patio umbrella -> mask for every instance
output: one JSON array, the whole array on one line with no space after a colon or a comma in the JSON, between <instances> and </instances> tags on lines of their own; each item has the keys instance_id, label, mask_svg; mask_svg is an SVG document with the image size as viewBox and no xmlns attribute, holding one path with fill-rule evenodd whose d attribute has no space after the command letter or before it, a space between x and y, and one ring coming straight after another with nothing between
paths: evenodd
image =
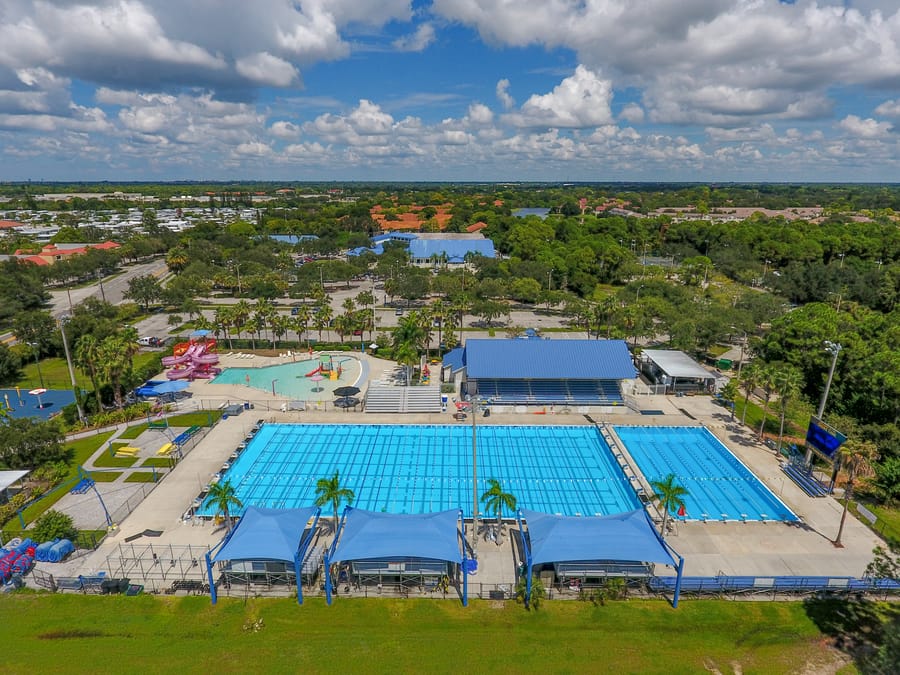
<instances>
[{"instance_id":1,"label":"patio umbrella","mask_svg":"<svg viewBox=\"0 0 900 675\"><path fill-rule=\"evenodd\" d=\"M360 388L353 386L343 386L337 388L333 390L333 395L340 397L349 397L354 395L360 392Z\"/></svg>"},{"instance_id":2,"label":"patio umbrella","mask_svg":"<svg viewBox=\"0 0 900 675\"><path fill-rule=\"evenodd\" d=\"M154 394L161 394L181 391L190 387L189 383L183 380L172 380L160 384L153 388Z\"/></svg>"},{"instance_id":3,"label":"patio umbrella","mask_svg":"<svg viewBox=\"0 0 900 675\"><path fill-rule=\"evenodd\" d=\"M338 398L334 401L333 406L340 408L346 408L353 407L359 404L361 402L358 398L346 396L348 397L344 397Z\"/></svg>"},{"instance_id":4,"label":"patio umbrella","mask_svg":"<svg viewBox=\"0 0 900 675\"><path fill-rule=\"evenodd\" d=\"M321 392L324 388L317 385L325 378L318 372L312 376L311 380L315 382L317 386L313 387L312 390L314 392Z\"/></svg>"},{"instance_id":5,"label":"patio umbrella","mask_svg":"<svg viewBox=\"0 0 900 675\"><path fill-rule=\"evenodd\" d=\"M41 409L44 407L41 399L41 395L47 392L47 388L35 388L37 389L30 390L29 394L36 396L38 401L38 408Z\"/></svg>"}]
</instances>

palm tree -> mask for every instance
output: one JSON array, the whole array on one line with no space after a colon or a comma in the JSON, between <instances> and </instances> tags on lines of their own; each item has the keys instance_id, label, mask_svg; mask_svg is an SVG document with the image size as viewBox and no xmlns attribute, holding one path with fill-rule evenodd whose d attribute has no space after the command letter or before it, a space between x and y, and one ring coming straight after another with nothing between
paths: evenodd
<instances>
[{"instance_id":1,"label":"palm tree","mask_svg":"<svg viewBox=\"0 0 900 675\"><path fill-rule=\"evenodd\" d=\"M847 513L856 479L871 476L874 472L873 463L880 457L876 445L869 441L850 440L845 442L839 450L840 460L840 466L847 474L847 481L844 493L844 504L838 533L833 543L837 547L842 547L841 539Z\"/></svg>"},{"instance_id":2,"label":"palm tree","mask_svg":"<svg viewBox=\"0 0 900 675\"><path fill-rule=\"evenodd\" d=\"M784 432L785 419L788 406L799 395L803 381L801 373L795 367L788 364L782 364L775 378L776 393L778 394L779 398L780 421L778 443L778 450L780 451L782 443Z\"/></svg>"},{"instance_id":3,"label":"palm tree","mask_svg":"<svg viewBox=\"0 0 900 675\"><path fill-rule=\"evenodd\" d=\"M768 414L768 408L771 397L776 389L777 368L772 364L766 364L759 370L759 377L758 386L762 387L764 394L764 402L762 419L758 433L758 440L762 441L764 437L764 432Z\"/></svg>"},{"instance_id":4,"label":"palm tree","mask_svg":"<svg viewBox=\"0 0 900 675\"><path fill-rule=\"evenodd\" d=\"M213 505L216 509L216 516L222 515L229 532L232 526L230 516L230 512L233 507L239 509L243 507L243 503L236 495L236 491L230 480L216 483L210 486L209 491L204 501L204 506Z\"/></svg>"},{"instance_id":5,"label":"palm tree","mask_svg":"<svg viewBox=\"0 0 900 675\"><path fill-rule=\"evenodd\" d=\"M510 493L504 492L501 483L496 479L492 478L488 480L489 489L481 495L480 500L484 504L486 512L493 512L496 516L498 525L502 527L502 512L504 508L511 512L515 512L517 501L515 496Z\"/></svg>"},{"instance_id":6,"label":"palm tree","mask_svg":"<svg viewBox=\"0 0 900 675\"><path fill-rule=\"evenodd\" d=\"M670 511L676 511L684 506L684 497L688 496L688 490L682 486L676 483L676 477L674 473L670 473L663 479L654 481L650 481L650 485L654 491L653 499L657 500L661 508L663 509L662 536L665 537L668 518Z\"/></svg>"},{"instance_id":7,"label":"palm tree","mask_svg":"<svg viewBox=\"0 0 900 675\"><path fill-rule=\"evenodd\" d=\"M741 371L740 383L745 390L745 402L740 425L744 426L750 396L756 388L760 378L760 367L757 362L753 362Z\"/></svg>"},{"instance_id":8,"label":"palm tree","mask_svg":"<svg viewBox=\"0 0 900 675\"><path fill-rule=\"evenodd\" d=\"M338 521L338 511L342 502L346 501L347 505L351 505L355 497L354 491L341 485L339 471L335 471L334 475L330 478L322 478L317 481L315 492L317 496L314 505L321 507L331 504L333 510L334 524L334 532L337 533Z\"/></svg>"},{"instance_id":9,"label":"palm tree","mask_svg":"<svg viewBox=\"0 0 900 675\"><path fill-rule=\"evenodd\" d=\"M79 337L75 345L75 361L79 368L88 375L91 381L97 401L97 409L98 413L102 411L102 402L100 388L100 343L94 335L90 334L86 334Z\"/></svg>"}]
</instances>

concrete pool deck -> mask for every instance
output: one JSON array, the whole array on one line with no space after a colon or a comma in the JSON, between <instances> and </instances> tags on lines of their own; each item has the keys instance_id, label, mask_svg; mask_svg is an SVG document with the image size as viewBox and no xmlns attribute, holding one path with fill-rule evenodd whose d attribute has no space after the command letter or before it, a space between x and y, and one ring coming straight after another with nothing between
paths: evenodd
<instances>
[{"instance_id":1,"label":"concrete pool deck","mask_svg":"<svg viewBox=\"0 0 900 675\"><path fill-rule=\"evenodd\" d=\"M748 576L862 576L873 548L882 541L849 514L843 536L844 548L836 549L830 541L836 535L842 507L834 498L810 498L783 473L775 453L756 441L751 431L731 422L729 414L706 397L679 398L652 396L638 399L643 409L663 410L663 415L645 416L628 412L606 415L590 414L595 421L615 425L693 426L703 424L802 519L799 523L681 522L667 540L685 559L685 574L693 576L737 575ZM323 411L288 412L251 410L220 422L105 540L97 550L67 563L40 567L58 576L88 574L105 569L106 561L128 537L149 530L162 531L161 536L133 542L159 546L215 546L226 532L209 522L181 519L202 487L215 474L260 418L267 422L346 424L470 424L453 420L451 414L386 415ZM514 584L515 563L509 535L505 533L502 545L478 541L479 571L470 581L482 584ZM478 417L478 425L527 424L591 424L582 414L548 415L520 414L493 414L488 418ZM673 569L658 569L660 575L674 575ZM329 543L328 536L318 543Z\"/></svg>"}]
</instances>

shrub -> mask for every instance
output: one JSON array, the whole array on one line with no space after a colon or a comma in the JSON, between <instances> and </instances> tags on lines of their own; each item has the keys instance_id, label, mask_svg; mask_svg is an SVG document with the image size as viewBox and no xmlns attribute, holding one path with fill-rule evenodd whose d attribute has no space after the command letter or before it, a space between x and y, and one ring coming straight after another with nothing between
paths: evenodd
<instances>
[{"instance_id":1,"label":"shrub","mask_svg":"<svg viewBox=\"0 0 900 675\"><path fill-rule=\"evenodd\" d=\"M74 539L77 535L77 531L72 520L71 516L55 510L50 509L39 517L36 522L33 531L32 538L40 542L48 541L58 538Z\"/></svg>"},{"instance_id":2,"label":"shrub","mask_svg":"<svg viewBox=\"0 0 900 675\"><path fill-rule=\"evenodd\" d=\"M545 589L542 582L538 576L533 575L530 595L527 591L527 576L520 576L515 588L516 603L525 603L527 595L528 603L527 608L537 610L545 596Z\"/></svg>"}]
</instances>

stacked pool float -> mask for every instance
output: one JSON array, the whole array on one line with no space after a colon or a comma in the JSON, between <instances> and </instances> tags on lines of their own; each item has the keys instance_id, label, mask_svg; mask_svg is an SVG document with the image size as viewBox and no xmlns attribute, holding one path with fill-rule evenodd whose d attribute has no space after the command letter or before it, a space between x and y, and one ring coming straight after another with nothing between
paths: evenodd
<instances>
[{"instance_id":1,"label":"stacked pool float","mask_svg":"<svg viewBox=\"0 0 900 675\"><path fill-rule=\"evenodd\" d=\"M22 576L30 569L33 563L36 549L36 544L29 537L14 547L0 549L0 582L6 584L14 576Z\"/></svg>"},{"instance_id":2,"label":"stacked pool float","mask_svg":"<svg viewBox=\"0 0 900 675\"><path fill-rule=\"evenodd\" d=\"M42 543L35 550L35 560L39 562L45 562L56 563L61 561L70 553L74 550L74 545L69 539L55 539L54 540Z\"/></svg>"}]
</instances>

